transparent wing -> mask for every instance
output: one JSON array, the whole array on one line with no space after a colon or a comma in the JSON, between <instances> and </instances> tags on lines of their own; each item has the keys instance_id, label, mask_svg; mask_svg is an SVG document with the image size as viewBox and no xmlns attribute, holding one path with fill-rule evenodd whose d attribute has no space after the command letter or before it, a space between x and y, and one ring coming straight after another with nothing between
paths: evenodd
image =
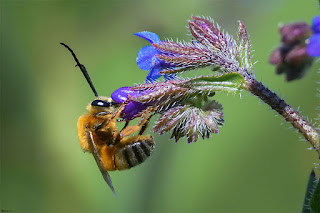
<instances>
[{"instance_id":1,"label":"transparent wing","mask_svg":"<svg viewBox=\"0 0 320 213\"><path fill-rule=\"evenodd\" d=\"M101 158L99 154L91 131L89 130L90 137L91 141L91 144L90 144L92 147L93 153L92 153L99 168L104 179L112 191L115 196L117 197L116 193L111 180L110 176L104 166L102 160L101 162Z\"/></svg>"}]
</instances>

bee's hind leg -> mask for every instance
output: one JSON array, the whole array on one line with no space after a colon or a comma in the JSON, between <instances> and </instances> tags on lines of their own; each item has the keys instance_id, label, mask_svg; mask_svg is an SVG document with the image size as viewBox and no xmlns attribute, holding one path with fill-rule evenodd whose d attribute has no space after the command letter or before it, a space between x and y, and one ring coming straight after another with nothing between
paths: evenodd
<instances>
[{"instance_id":1,"label":"bee's hind leg","mask_svg":"<svg viewBox=\"0 0 320 213\"><path fill-rule=\"evenodd\" d=\"M130 121L126 121L124 126L123 127L120 132L124 130L126 128L127 128L128 125Z\"/></svg>"},{"instance_id":2,"label":"bee's hind leg","mask_svg":"<svg viewBox=\"0 0 320 213\"><path fill-rule=\"evenodd\" d=\"M154 113L150 115L150 112L154 110L154 109L155 108L151 107L146 110L146 111L142 113L140 120L138 121L136 125L125 127L127 128L122 129L120 133L122 137L124 137L132 134L138 131L140 136L146 129L151 118L154 114Z\"/></svg>"},{"instance_id":3,"label":"bee's hind leg","mask_svg":"<svg viewBox=\"0 0 320 213\"><path fill-rule=\"evenodd\" d=\"M153 113L149 115L149 116L142 126L141 127L141 128L138 134L141 135L144 133L148 126L148 124L149 124L152 117L156 112L154 111Z\"/></svg>"}]
</instances>

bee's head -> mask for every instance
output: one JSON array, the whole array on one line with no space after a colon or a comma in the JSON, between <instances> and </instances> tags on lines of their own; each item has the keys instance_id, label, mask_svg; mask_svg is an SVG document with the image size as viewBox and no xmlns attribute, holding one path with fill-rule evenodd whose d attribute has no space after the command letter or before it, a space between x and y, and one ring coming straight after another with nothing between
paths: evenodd
<instances>
[{"instance_id":1,"label":"bee's head","mask_svg":"<svg viewBox=\"0 0 320 213\"><path fill-rule=\"evenodd\" d=\"M95 113L100 112L110 112L110 113L114 111L116 107L120 106L118 105L120 104L115 102L109 97L101 97L101 96L99 97L90 103L89 103L87 107L88 111L95 112Z\"/></svg>"},{"instance_id":2,"label":"bee's head","mask_svg":"<svg viewBox=\"0 0 320 213\"><path fill-rule=\"evenodd\" d=\"M98 94L94 86L86 69L84 65L80 64L80 63L76 56L72 50L69 46L63 43L59 43L64 46L70 51L76 62L78 67L79 67L84 76L93 92L96 97L96 99L87 105L87 108L89 112L94 113L98 113L103 112L102 115L103 114L107 113L112 113L115 111L116 107L120 106L120 104L115 102L109 97L98 96Z\"/></svg>"},{"instance_id":3,"label":"bee's head","mask_svg":"<svg viewBox=\"0 0 320 213\"><path fill-rule=\"evenodd\" d=\"M115 103L101 100L93 100L95 101L91 102L91 106L98 107L109 107L113 105Z\"/></svg>"}]
</instances>

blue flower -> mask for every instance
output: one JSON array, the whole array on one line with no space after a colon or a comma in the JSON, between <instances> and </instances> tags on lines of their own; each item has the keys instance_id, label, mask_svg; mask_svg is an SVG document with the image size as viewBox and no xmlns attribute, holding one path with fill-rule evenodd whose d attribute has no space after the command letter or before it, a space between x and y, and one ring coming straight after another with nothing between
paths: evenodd
<instances>
[{"instance_id":1,"label":"blue flower","mask_svg":"<svg viewBox=\"0 0 320 213\"><path fill-rule=\"evenodd\" d=\"M165 75L160 73L161 71L166 69L166 68L170 67L170 65L159 59L155 56L161 54L154 46L150 45L142 48L139 52L136 59L137 64L140 69L147 71L149 71L149 73L146 78L146 82L148 83L152 83L156 80L162 76L167 80L173 79L176 75L168 74L170 75ZM151 43L152 44L161 42L159 36L154 33L146 31L142 31L144 32L140 32L133 34L135 35L145 39Z\"/></svg>"},{"instance_id":2,"label":"blue flower","mask_svg":"<svg viewBox=\"0 0 320 213\"><path fill-rule=\"evenodd\" d=\"M307 46L307 51L308 55L315 57L320 57L320 16L315 16L312 21L312 27L313 35L309 38L309 42Z\"/></svg>"},{"instance_id":3,"label":"blue flower","mask_svg":"<svg viewBox=\"0 0 320 213\"><path fill-rule=\"evenodd\" d=\"M135 118L148 107L150 106L150 104L146 104L133 101L129 100L127 104L125 105L124 109L121 114L121 117L125 120L131 120ZM128 100L128 96L133 97L140 96L148 93L149 92L144 92L137 90L131 90L131 87L121 87L113 92L110 97L117 103L122 103Z\"/></svg>"},{"instance_id":4,"label":"blue flower","mask_svg":"<svg viewBox=\"0 0 320 213\"><path fill-rule=\"evenodd\" d=\"M121 103L125 102L128 98L128 96L133 97L135 97L141 95L141 91L135 90L131 90L131 87L122 87L114 91L111 95L112 100L116 102L117 103Z\"/></svg>"},{"instance_id":5,"label":"blue flower","mask_svg":"<svg viewBox=\"0 0 320 213\"><path fill-rule=\"evenodd\" d=\"M312 21L312 29L313 33L318 34L320 33L320 16L315 16Z\"/></svg>"}]
</instances>

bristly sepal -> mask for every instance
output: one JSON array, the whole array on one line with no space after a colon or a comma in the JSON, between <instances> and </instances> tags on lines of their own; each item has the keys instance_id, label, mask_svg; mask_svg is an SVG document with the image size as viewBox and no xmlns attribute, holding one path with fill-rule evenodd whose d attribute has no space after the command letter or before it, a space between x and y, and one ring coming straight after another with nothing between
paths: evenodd
<instances>
[{"instance_id":1,"label":"bristly sepal","mask_svg":"<svg viewBox=\"0 0 320 213\"><path fill-rule=\"evenodd\" d=\"M248 33L244 24L240 21L239 22L239 26L237 42L238 54L238 61L240 62L240 66L246 69L247 69L248 72L252 72L253 70L253 66L251 57L250 46L250 42Z\"/></svg>"},{"instance_id":2,"label":"bristly sepal","mask_svg":"<svg viewBox=\"0 0 320 213\"><path fill-rule=\"evenodd\" d=\"M177 78L169 81L160 82L156 83L150 83L138 85L130 88L133 90L140 91L141 95L137 96L133 96L129 99L132 101L137 102L144 104L149 104L153 106L158 108L158 112L162 111L163 108L167 109L178 103L183 103L186 101L195 97L202 97L212 96L216 92L222 91L232 93L240 92L242 89L242 85L245 81L242 75L238 73L226 73L224 74L208 76L201 76L193 78L181 79Z\"/></svg>"},{"instance_id":3,"label":"bristly sepal","mask_svg":"<svg viewBox=\"0 0 320 213\"><path fill-rule=\"evenodd\" d=\"M189 27L190 31L196 40L200 43L218 53L223 57L227 57L232 60L236 58L235 57L237 52L236 46L236 43L232 37L227 33L222 32L220 27L217 23L216 25L213 20L205 18L191 16L193 20L189 20Z\"/></svg>"},{"instance_id":4,"label":"bristly sepal","mask_svg":"<svg viewBox=\"0 0 320 213\"><path fill-rule=\"evenodd\" d=\"M155 132L159 132L160 135L166 132L172 131L171 138L175 138L175 141L178 142L180 138L185 137L187 138L188 143L195 142L197 141L199 137L205 138L209 138L212 133L217 134L219 131L217 127L223 125L224 121L223 118L222 105L217 102L213 100L200 100L195 98L193 103L190 99L188 104L176 106L164 112L156 123L154 127L151 131Z\"/></svg>"},{"instance_id":5,"label":"bristly sepal","mask_svg":"<svg viewBox=\"0 0 320 213\"><path fill-rule=\"evenodd\" d=\"M153 106L158 108L158 112L161 107L167 107L172 104L176 102L180 102L189 98L195 95L197 95L201 94L201 91L197 91L192 89L193 88L185 88L174 85L172 82L180 82L179 78L174 80L154 83L149 83L138 85L135 86L130 89L134 90L141 91L145 93L144 95L133 97L130 98L130 100L141 103L148 104L152 104Z\"/></svg>"},{"instance_id":6,"label":"bristly sepal","mask_svg":"<svg viewBox=\"0 0 320 213\"><path fill-rule=\"evenodd\" d=\"M161 54L157 55L157 58L164 61L169 64L168 68L161 71L160 73L164 74L179 73L190 70L198 69L198 68L210 66L213 66L217 63L214 61L219 60L218 55L214 54L208 47L201 44L202 43L181 42L165 41L157 44L153 44L154 47L158 49Z\"/></svg>"},{"instance_id":7,"label":"bristly sepal","mask_svg":"<svg viewBox=\"0 0 320 213\"><path fill-rule=\"evenodd\" d=\"M253 66L251 58L249 36L243 23L240 21L237 41L232 38L229 34L222 31L221 30L219 25L215 24L213 20L199 17L192 17L192 20L189 20L189 28L191 33L195 39L193 42L181 42L165 41L152 44L158 50L160 54L156 55L157 58L170 65L159 73L164 74L169 74L182 72L210 66L212 70L220 73L237 72L242 73L245 69L249 72L253 72Z\"/></svg>"}]
</instances>

